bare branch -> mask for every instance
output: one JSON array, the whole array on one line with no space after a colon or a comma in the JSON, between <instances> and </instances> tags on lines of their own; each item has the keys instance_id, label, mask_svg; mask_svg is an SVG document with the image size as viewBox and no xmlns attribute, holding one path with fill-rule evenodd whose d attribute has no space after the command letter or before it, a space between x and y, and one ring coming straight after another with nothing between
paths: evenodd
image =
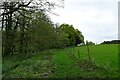
<instances>
[{"instance_id":1,"label":"bare branch","mask_svg":"<svg viewBox=\"0 0 120 80\"><path fill-rule=\"evenodd\" d=\"M23 14L18 10L18 11L22 16L27 18L32 19L32 18L27 16Z\"/></svg>"},{"instance_id":2,"label":"bare branch","mask_svg":"<svg viewBox=\"0 0 120 80\"><path fill-rule=\"evenodd\" d=\"M7 15L16 11L21 7L26 7L34 0L30 0L27 4L19 4L18 7L17 7L10 11L6 13L2 13L0 16L3 15ZM6 8L1 8L3 9L7 8L5 7Z\"/></svg>"}]
</instances>

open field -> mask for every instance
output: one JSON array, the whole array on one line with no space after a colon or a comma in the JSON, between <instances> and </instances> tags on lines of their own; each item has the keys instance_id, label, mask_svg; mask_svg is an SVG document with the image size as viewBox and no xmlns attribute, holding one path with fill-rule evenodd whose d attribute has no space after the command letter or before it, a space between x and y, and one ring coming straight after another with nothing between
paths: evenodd
<instances>
[{"instance_id":1,"label":"open field","mask_svg":"<svg viewBox=\"0 0 120 80\"><path fill-rule=\"evenodd\" d=\"M9 56L3 57L3 66L2 64L3 72L3 76L4 78L8 77L15 78L42 78L55 78L78 77L99 77L104 77L102 78L109 77L111 78L118 77L118 45L113 44L109 45L111 44L107 45L93 45L89 46L90 52L91 62L88 58L88 55L87 46L81 46L77 47L67 48L60 50L54 50L44 51L39 54L37 54L28 59L24 59L23 61L23 57L20 57L20 55Z\"/></svg>"}]
</instances>

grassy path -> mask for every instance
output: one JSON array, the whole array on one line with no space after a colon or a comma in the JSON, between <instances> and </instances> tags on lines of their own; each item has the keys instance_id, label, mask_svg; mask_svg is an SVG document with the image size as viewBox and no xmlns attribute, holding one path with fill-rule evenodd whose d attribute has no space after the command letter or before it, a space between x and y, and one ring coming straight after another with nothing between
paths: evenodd
<instances>
[{"instance_id":1,"label":"grassy path","mask_svg":"<svg viewBox=\"0 0 120 80\"><path fill-rule=\"evenodd\" d=\"M79 75L78 66L76 66L76 62L69 56L63 51L60 51L56 52L56 54L54 56L55 72L53 77L63 78L64 76L64 78L67 77L75 77Z\"/></svg>"}]
</instances>

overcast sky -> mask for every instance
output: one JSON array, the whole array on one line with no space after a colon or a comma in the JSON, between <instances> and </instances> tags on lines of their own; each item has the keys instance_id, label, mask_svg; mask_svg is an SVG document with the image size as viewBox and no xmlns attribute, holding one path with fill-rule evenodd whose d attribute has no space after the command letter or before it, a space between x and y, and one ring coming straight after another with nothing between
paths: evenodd
<instances>
[{"instance_id":1,"label":"overcast sky","mask_svg":"<svg viewBox=\"0 0 120 80\"><path fill-rule=\"evenodd\" d=\"M64 4L64 8L56 8L56 9L52 11L56 13L60 16L50 15L50 16L53 22L56 23L61 23L59 24L65 23L73 25L73 26L81 31L84 36L85 40L92 41L96 43L100 43L106 40L109 40L118 39L118 0L65 0Z\"/></svg>"}]
</instances>

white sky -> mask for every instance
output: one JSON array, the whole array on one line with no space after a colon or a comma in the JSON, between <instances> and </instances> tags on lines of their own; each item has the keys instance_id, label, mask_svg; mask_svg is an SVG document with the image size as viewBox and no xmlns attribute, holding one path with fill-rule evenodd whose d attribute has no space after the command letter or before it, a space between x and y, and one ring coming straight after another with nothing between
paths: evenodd
<instances>
[{"instance_id":1,"label":"white sky","mask_svg":"<svg viewBox=\"0 0 120 80\"><path fill-rule=\"evenodd\" d=\"M118 0L65 0L64 3L64 8L56 8L56 9L52 11L56 13L60 16L52 15L50 15L51 18L54 23L61 23L59 24L65 23L73 25L73 26L81 31L84 36L85 40L92 41L96 43L100 43L106 40L109 40L118 39Z\"/></svg>"}]
</instances>

